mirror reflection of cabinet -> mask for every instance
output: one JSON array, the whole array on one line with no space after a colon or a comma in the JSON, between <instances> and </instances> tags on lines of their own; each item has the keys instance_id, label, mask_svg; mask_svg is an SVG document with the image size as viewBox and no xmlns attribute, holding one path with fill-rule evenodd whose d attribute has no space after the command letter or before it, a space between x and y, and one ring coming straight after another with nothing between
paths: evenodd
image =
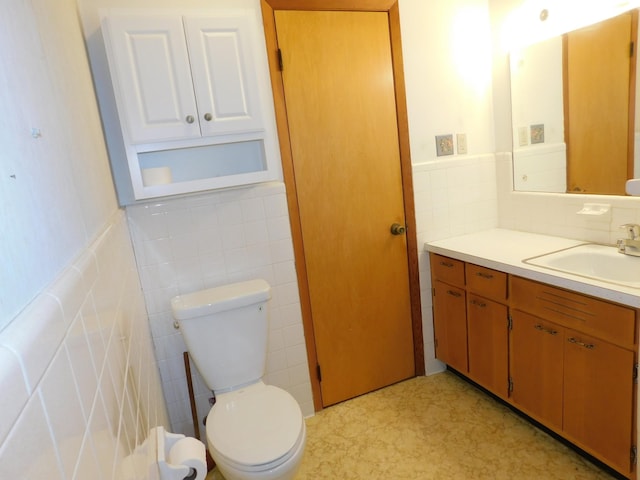
<instances>
[{"instance_id":1,"label":"mirror reflection of cabinet","mask_svg":"<svg viewBox=\"0 0 640 480\"><path fill-rule=\"evenodd\" d=\"M551 38L511 53L511 82L512 98L514 190L565 193L625 194L624 187L626 180L640 174L640 158L638 148L634 148L636 134L633 128L640 125L635 119L636 65L635 45L637 37L637 11L633 10L612 19L557 37ZM618 46L611 46L613 40Z\"/></svg>"}]
</instances>

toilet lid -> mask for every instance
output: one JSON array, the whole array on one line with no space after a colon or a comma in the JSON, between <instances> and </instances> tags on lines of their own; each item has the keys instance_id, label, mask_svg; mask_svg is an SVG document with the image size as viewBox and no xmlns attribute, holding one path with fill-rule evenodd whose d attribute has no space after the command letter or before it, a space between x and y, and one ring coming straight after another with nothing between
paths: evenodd
<instances>
[{"instance_id":1,"label":"toilet lid","mask_svg":"<svg viewBox=\"0 0 640 480\"><path fill-rule=\"evenodd\" d=\"M303 418L297 402L289 393L276 387L266 385L258 389L245 389L223 395L222 401L217 401L207 418L206 430L209 443L222 455L237 463L249 466L259 465L269 463L287 454L295 445L302 429Z\"/></svg>"}]
</instances>

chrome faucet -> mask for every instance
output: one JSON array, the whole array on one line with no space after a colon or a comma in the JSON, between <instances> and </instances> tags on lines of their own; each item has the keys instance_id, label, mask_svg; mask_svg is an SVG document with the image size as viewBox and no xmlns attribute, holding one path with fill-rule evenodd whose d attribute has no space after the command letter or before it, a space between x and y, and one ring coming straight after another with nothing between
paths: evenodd
<instances>
[{"instance_id":1,"label":"chrome faucet","mask_svg":"<svg viewBox=\"0 0 640 480\"><path fill-rule=\"evenodd\" d=\"M635 256L640 256L640 225L636 224L624 224L619 228L624 228L627 234L627 238L619 239L617 240L617 244L619 253Z\"/></svg>"}]
</instances>

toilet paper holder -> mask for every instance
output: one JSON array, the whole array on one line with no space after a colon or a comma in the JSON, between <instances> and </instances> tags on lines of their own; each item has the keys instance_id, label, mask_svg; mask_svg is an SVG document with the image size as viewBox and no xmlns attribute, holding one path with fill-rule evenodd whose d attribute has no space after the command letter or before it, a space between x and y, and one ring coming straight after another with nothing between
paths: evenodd
<instances>
[{"instance_id":1,"label":"toilet paper holder","mask_svg":"<svg viewBox=\"0 0 640 480\"><path fill-rule=\"evenodd\" d=\"M206 458L205 447L199 440L179 434L168 432L161 426L151 429L152 436L154 433L156 438L157 458L157 462L159 473L159 480L198 480L203 477L202 473L193 465L182 463L189 458L197 458L206 466ZM180 449L181 444L189 442L186 448ZM208 470L200 468L206 474Z\"/></svg>"},{"instance_id":2,"label":"toilet paper holder","mask_svg":"<svg viewBox=\"0 0 640 480\"><path fill-rule=\"evenodd\" d=\"M206 452L204 444L195 438L169 432L168 433L162 425L151 429L146 440L129 455L121 460L119 477L124 480L204 480L207 474Z\"/></svg>"}]
</instances>

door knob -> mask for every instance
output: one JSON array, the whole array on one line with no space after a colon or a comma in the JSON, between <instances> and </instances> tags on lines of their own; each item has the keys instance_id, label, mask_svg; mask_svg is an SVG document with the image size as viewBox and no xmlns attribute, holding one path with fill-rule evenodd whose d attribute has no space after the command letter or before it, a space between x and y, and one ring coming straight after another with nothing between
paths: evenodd
<instances>
[{"instance_id":1,"label":"door knob","mask_svg":"<svg viewBox=\"0 0 640 480\"><path fill-rule=\"evenodd\" d=\"M394 235L402 235L406 233L406 227L403 225L397 223L393 223L390 228L390 232Z\"/></svg>"}]
</instances>

